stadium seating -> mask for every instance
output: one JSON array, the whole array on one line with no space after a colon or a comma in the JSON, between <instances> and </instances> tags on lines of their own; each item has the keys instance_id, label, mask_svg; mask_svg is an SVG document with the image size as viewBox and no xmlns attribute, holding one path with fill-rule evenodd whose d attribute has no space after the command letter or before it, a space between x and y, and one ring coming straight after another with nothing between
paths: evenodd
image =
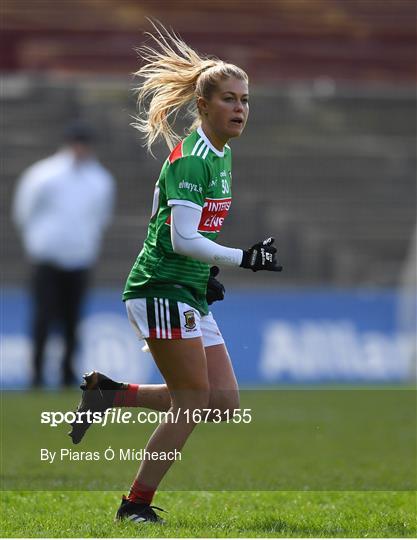
<instances>
[{"instance_id":1,"label":"stadium seating","mask_svg":"<svg viewBox=\"0 0 417 540\"><path fill-rule=\"evenodd\" d=\"M321 74L344 80L400 80L415 81L415 2L411 0L400 0L380 2L373 0L296 0L277 0L192 2L185 0L149 0L145 2L134 0L74 0L31 2L27 0L14 0L5 3L2 12L2 56L0 60L0 70L53 70L63 72L129 73L135 70L136 62L133 48L138 45L143 30L150 27L145 17L153 17L172 27L202 52L218 55L242 64L256 80L308 79Z\"/></svg>"},{"instance_id":2,"label":"stadium seating","mask_svg":"<svg viewBox=\"0 0 417 540\"><path fill-rule=\"evenodd\" d=\"M251 117L244 137L234 143L234 204L221 240L226 244L246 247L266 234L276 234L286 271L280 276L253 276L241 271L228 271L235 283L279 284L392 285L397 282L415 223L415 81L415 2L411 0L380 2L373 0L279 0L190 2L186 0L122 0L72 0L32 2L25 0L13 0L3 5L0 67L3 77L0 124L3 153L1 209L2 213L3 277L6 284L21 284L27 274L19 241L10 222L10 204L16 178L25 167L54 150L67 120L80 114L89 118L101 133L99 153L118 179L118 201L115 221L109 231L96 277L98 284L120 287L145 235L154 183L166 151L161 145L155 149L159 162L147 156L135 131L128 126L135 111L129 75L138 68L134 48L140 44L143 30L151 28L145 17L153 17L176 29L199 52L214 54L243 66L249 73L252 82Z\"/></svg>"},{"instance_id":3,"label":"stadium seating","mask_svg":"<svg viewBox=\"0 0 417 540\"><path fill-rule=\"evenodd\" d=\"M285 272L280 276L260 276L238 270L227 274L238 283L277 284L392 285L396 283L415 222L415 95L412 86L332 84L328 79L309 83L277 83L253 88L250 120L244 136L234 142L234 203L221 239L224 244L245 247L265 235L276 234L281 249ZM138 134L129 125L135 110L128 77L62 77L17 75L4 78L0 132L4 151L1 206L2 219L1 238L3 249L3 279L6 284L20 285L27 274L19 241L9 219L11 198L16 178L24 168L54 150L66 121L75 115L84 115L93 122L101 135L97 151L118 180L118 201L115 221L109 231L96 277L97 284L122 287L126 274L142 244L149 216L153 187L166 152L162 145L155 148L156 161L141 148Z\"/></svg>"}]
</instances>

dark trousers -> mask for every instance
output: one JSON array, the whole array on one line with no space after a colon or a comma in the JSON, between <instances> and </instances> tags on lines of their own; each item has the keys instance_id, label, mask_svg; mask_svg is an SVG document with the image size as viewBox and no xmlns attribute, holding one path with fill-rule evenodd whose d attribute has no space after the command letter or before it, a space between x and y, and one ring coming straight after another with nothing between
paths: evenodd
<instances>
[{"instance_id":1,"label":"dark trousers","mask_svg":"<svg viewBox=\"0 0 417 540\"><path fill-rule=\"evenodd\" d=\"M75 378L72 366L73 358L76 345L76 330L80 317L82 304L87 287L89 273L87 269L67 271L49 264L36 264L33 269L32 284L33 304L33 316L32 327L33 347L34 385L40 385L42 381L42 373L45 348L48 336L55 322L60 324L64 339L64 355L62 361L62 383L66 385L73 383Z\"/></svg>"}]
</instances>

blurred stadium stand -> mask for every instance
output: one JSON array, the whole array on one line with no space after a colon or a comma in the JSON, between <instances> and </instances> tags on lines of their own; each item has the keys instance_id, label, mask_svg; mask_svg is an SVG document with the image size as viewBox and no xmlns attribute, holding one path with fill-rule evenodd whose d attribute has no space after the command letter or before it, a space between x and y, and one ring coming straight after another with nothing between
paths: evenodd
<instances>
[{"instance_id":1,"label":"blurred stadium stand","mask_svg":"<svg viewBox=\"0 0 417 540\"><path fill-rule=\"evenodd\" d=\"M5 0L2 4L2 55L0 70L41 70L127 73L135 70L136 64L133 48L142 40L141 30L150 28L144 17L154 17L173 27L188 41L202 51L232 59L250 72L252 76L266 81L293 78L309 79L320 74L352 80L403 80L415 82L415 27L416 9L414 0L296 0L220 1L202 2L185 0L73 0Z\"/></svg>"},{"instance_id":2,"label":"blurred stadium stand","mask_svg":"<svg viewBox=\"0 0 417 540\"><path fill-rule=\"evenodd\" d=\"M416 123L415 68L415 2L405 0L392 2L316 0L211 3L111 0L36 1L8 0L3 5L1 131L3 153L1 211L2 218L3 280L7 285L21 285L27 273L20 244L10 221L10 202L16 178L27 166L56 149L64 123L75 115L83 115L96 125L101 136L98 153L118 179L117 216L107 236L95 283L120 288L145 236L154 185L166 150L161 146L156 148L157 161L147 156L130 124L135 109L129 74L137 68L134 48L142 40L140 31L149 26L144 17L153 16L175 28L189 43L201 51L219 55L247 68L252 81L251 116L244 137L234 142L234 202L221 241L228 245L246 247L266 234L275 234L281 249L285 271L280 278L228 271L236 283L270 284L396 285L415 224Z\"/></svg>"}]
</instances>

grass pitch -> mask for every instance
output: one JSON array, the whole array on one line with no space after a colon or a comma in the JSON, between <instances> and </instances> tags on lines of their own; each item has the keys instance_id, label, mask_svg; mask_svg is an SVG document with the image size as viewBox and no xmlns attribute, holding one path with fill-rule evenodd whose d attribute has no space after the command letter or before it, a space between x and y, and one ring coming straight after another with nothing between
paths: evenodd
<instances>
[{"instance_id":1,"label":"grass pitch","mask_svg":"<svg viewBox=\"0 0 417 540\"><path fill-rule=\"evenodd\" d=\"M120 493L108 492L3 492L1 501L2 527L2 536L9 537L224 537L415 537L417 533L416 526L416 493L374 492L361 493L348 492L160 492L154 502L170 512L165 515L166 523L162 525L147 524L140 526L128 522L114 523L113 518L120 501Z\"/></svg>"},{"instance_id":2,"label":"grass pitch","mask_svg":"<svg viewBox=\"0 0 417 540\"><path fill-rule=\"evenodd\" d=\"M254 422L250 425L200 425L185 447L183 463L176 463L155 498L155 504L168 511L165 525L114 523L113 519L123 493L127 491L138 465L131 462L109 462L42 463L39 458L39 448L71 447L64 425L54 429L40 424L40 410L72 410L79 397L79 392L10 392L2 395L2 451L1 536L6 537L399 537L415 537L417 516L415 482L415 392L388 390L377 394L369 393L253 392L242 395L242 406L253 408ZM143 447L154 426L116 426L105 428L93 426L77 450L101 450L109 445L124 447Z\"/></svg>"}]
</instances>

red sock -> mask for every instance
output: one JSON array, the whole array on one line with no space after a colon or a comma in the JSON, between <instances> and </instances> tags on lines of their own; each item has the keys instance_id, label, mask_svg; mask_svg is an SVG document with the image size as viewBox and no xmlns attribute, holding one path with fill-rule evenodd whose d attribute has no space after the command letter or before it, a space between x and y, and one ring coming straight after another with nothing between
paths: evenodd
<instances>
[{"instance_id":1,"label":"red sock","mask_svg":"<svg viewBox=\"0 0 417 540\"><path fill-rule=\"evenodd\" d=\"M149 487L143 484L139 483L136 478L130 489L129 493L128 498L131 502L140 503L150 504L151 503L156 490Z\"/></svg>"},{"instance_id":2,"label":"red sock","mask_svg":"<svg viewBox=\"0 0 417 540\"><path fill-rule=\"evenodd\" d=\"M128 384L127 389L118 390L115 395L113 403L113 406L118 407L133 407L137 406L137 392L139 388L139 384Z\"/></svg>"}]
</instances>

